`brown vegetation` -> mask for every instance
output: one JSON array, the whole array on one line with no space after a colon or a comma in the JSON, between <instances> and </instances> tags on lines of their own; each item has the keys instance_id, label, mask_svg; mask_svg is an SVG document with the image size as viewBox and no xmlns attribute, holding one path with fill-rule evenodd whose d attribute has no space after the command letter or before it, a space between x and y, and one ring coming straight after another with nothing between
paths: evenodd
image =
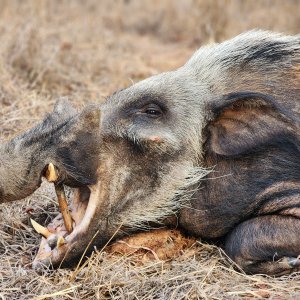
<instances>
[{"instance_id":1,"label":"brown vegetation","mask_svg":"<svg viewBox=\"0 0 300 300\"><path fill-rule=\"evenodd\" d=\"M260 28L295 34L300 28L299 0L244 0L188 0L140 1L136 0L42 1L0 0L0 142L12 137L34 124L50 111L57 97L67 95L78 108L89 102L101 103L114 90L125 87L148 76L181 66L200 45L214 41L221 41L247 29ZM98 249L82 267L50 271L41 276L31 269L31 262L37 250L40 238L29 224L29 216L38 219L41 224L47 223L58 212L53 187L45 182L41 189L26 200L0 206L0 299L241 299L267 298L278 299L300 299L299 274L275 279L262 276L246 276L235 267L219 248L199 241L186 240L177 233L169 240L169 235L163 232L163 248L147 243L142 246L131 240L123 241L139 251L115 250L123 254L114 255L105 249ZM165 254L166 244L170 246L172 253ZM142 235L143 239L150 240L147 236Z\"/></svg>"}]
</instances>

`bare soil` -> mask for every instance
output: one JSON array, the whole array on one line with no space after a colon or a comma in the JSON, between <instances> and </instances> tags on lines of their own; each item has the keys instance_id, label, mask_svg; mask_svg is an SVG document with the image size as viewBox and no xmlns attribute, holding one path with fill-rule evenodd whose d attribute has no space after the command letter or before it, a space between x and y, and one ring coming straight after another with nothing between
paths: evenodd
<instances>
[{"instance_id":1,"label":"bare soil","mask_svg":"<svg viewBox=\"0 0 300 300\"><path fill-rule=\"evenodd\" d=\"M177 68L185 62L197 48L206 43L222 41L248 29L263 28L291 34L299 34L300 22L300 0L246 0L242 1L236 0L152 0L78 1L54 0L34 1L0 0L0 143L5 141L37 123L53 106L58 96L68 96L74 105L79 108L88 103L99 103L116 90L155 74ZM300 274L274 278L259 275L247 276L234 265L218 247L199 240L186 239L176 232L162 232L151 235L154 240L160 233L162 238L160 246L125 240L122 244L130 247L128 251L119 245L97 250L83 266L49 271L39 276L31 267L31 262L38 248L40 238L29 224L30 216L45 224L57 213L57 203L51 185L44 183L38 191L28 199L0 206L0 299L242 299L300 299ZM142 236L141 240L149 240L148 236Z\"/></svg>"}]
</instances>

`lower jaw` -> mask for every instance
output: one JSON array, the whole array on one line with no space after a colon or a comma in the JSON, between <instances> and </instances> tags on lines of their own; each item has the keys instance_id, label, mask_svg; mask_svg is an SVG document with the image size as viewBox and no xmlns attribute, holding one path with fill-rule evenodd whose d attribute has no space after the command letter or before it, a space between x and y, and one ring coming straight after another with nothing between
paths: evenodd
<instances>
[{"instance_id":1,"label":"lower jaw","mask_svg":"<svg viewBox=\"0 0 300 300\"><path fill-rule=\"evenodd\" d=\"M71 245L75 242L80 239L83 234L88 234L89 226L89 218L85 215L88 211L90 215L95 205L89 201L90 195L90 191L88 187L83 187L74 189L74 196L69 206L70 208L70 213L72 220L72 232L67 232L61 212L43 229L43 228L39 231L43 236L38 252L33 262L33 267L36 268L41 264L48 264L49 259L52 262L57 255L61 252L65 252L66 257L69 250L71 250ZM92 209L88 206L93 205Z\"/></svg>"}]
</instances>

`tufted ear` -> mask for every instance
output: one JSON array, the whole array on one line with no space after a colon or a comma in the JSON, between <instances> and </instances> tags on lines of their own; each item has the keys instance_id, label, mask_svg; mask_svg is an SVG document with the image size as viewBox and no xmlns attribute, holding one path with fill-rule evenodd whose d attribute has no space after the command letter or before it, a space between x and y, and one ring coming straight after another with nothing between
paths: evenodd
<instances>
[{"instance_id":1,"label":"tufted ear","mask_svg":"<svg viewBox=\"0 0 300 300\"><path fill-rule=\"evenodd\" d=\"M286 111L283 111L274 100L265 95L254 93L240 93L229 95L222 100L221 105L214 109L214 118L207 127L208 138L207 143L208 149L217 154L227 156L232 156L241 154L268 143L273 143L277 140L291 133L292 129L290 119L293 116L288 116Z\"/></svg>"}]
</instances>

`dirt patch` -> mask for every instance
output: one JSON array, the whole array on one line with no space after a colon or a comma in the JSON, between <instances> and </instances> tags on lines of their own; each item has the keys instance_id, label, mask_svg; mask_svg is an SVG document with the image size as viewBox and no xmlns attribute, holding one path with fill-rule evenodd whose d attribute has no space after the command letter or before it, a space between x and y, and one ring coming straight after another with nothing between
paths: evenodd
<instances>
[{"instance_id":1,"label":"dirt patch","mask_svg":"<svg viewBox=\"0 0 300 300\"><path fill-rule=\"evenodd\" d=\"M138 258L137 263L144 263L153 260L162 260L175 259L179 258L179 257L196 243L195 239L185 237L177 230L173 230L162 229L158 230L154 230L149 232L138 233L134 235L115 242L111 246L107 247L107 253L120 256L127 255L131 255L135 254L134 258Z\"/></svg>"},{"instance_id":2,"label":"dirt patch","mask_svg":"<svg viewBox=\"0 0 300 300\"><path fill-rule=\"evenodd\" d=\"M198 47L206 43L221 41L248 29L259 28L274 30L287 33L298 33L300 25L299 0L272 0L246 1L232 0L220 1L188 0L140 1L136 0L42 1L0 1L0 143L34 125L51 109L58 96L67 96L78 109L89 102L101 103L111 93L149 76L178 67L184 63ZM114 255L106 249L95 249L95 253L80 268L51 270L40 276L31 269L31 262L37 250L40 238L29 224L29 217L33 217L42 224L47 224L57 213L56 201L52 187L45 183L34 195L25 200L0 206L0 299L241 299L267 298L276 299L300 299L299 273L277 279L264 276L245 276L224 254L220 248L199 241L187 240L173 232L170 239L169 232L152 237L155 244L149 244L147 234L138 235L148 242L142 245L129 238L109 249L122 254Z\"/></svg>"}]
</instances>

